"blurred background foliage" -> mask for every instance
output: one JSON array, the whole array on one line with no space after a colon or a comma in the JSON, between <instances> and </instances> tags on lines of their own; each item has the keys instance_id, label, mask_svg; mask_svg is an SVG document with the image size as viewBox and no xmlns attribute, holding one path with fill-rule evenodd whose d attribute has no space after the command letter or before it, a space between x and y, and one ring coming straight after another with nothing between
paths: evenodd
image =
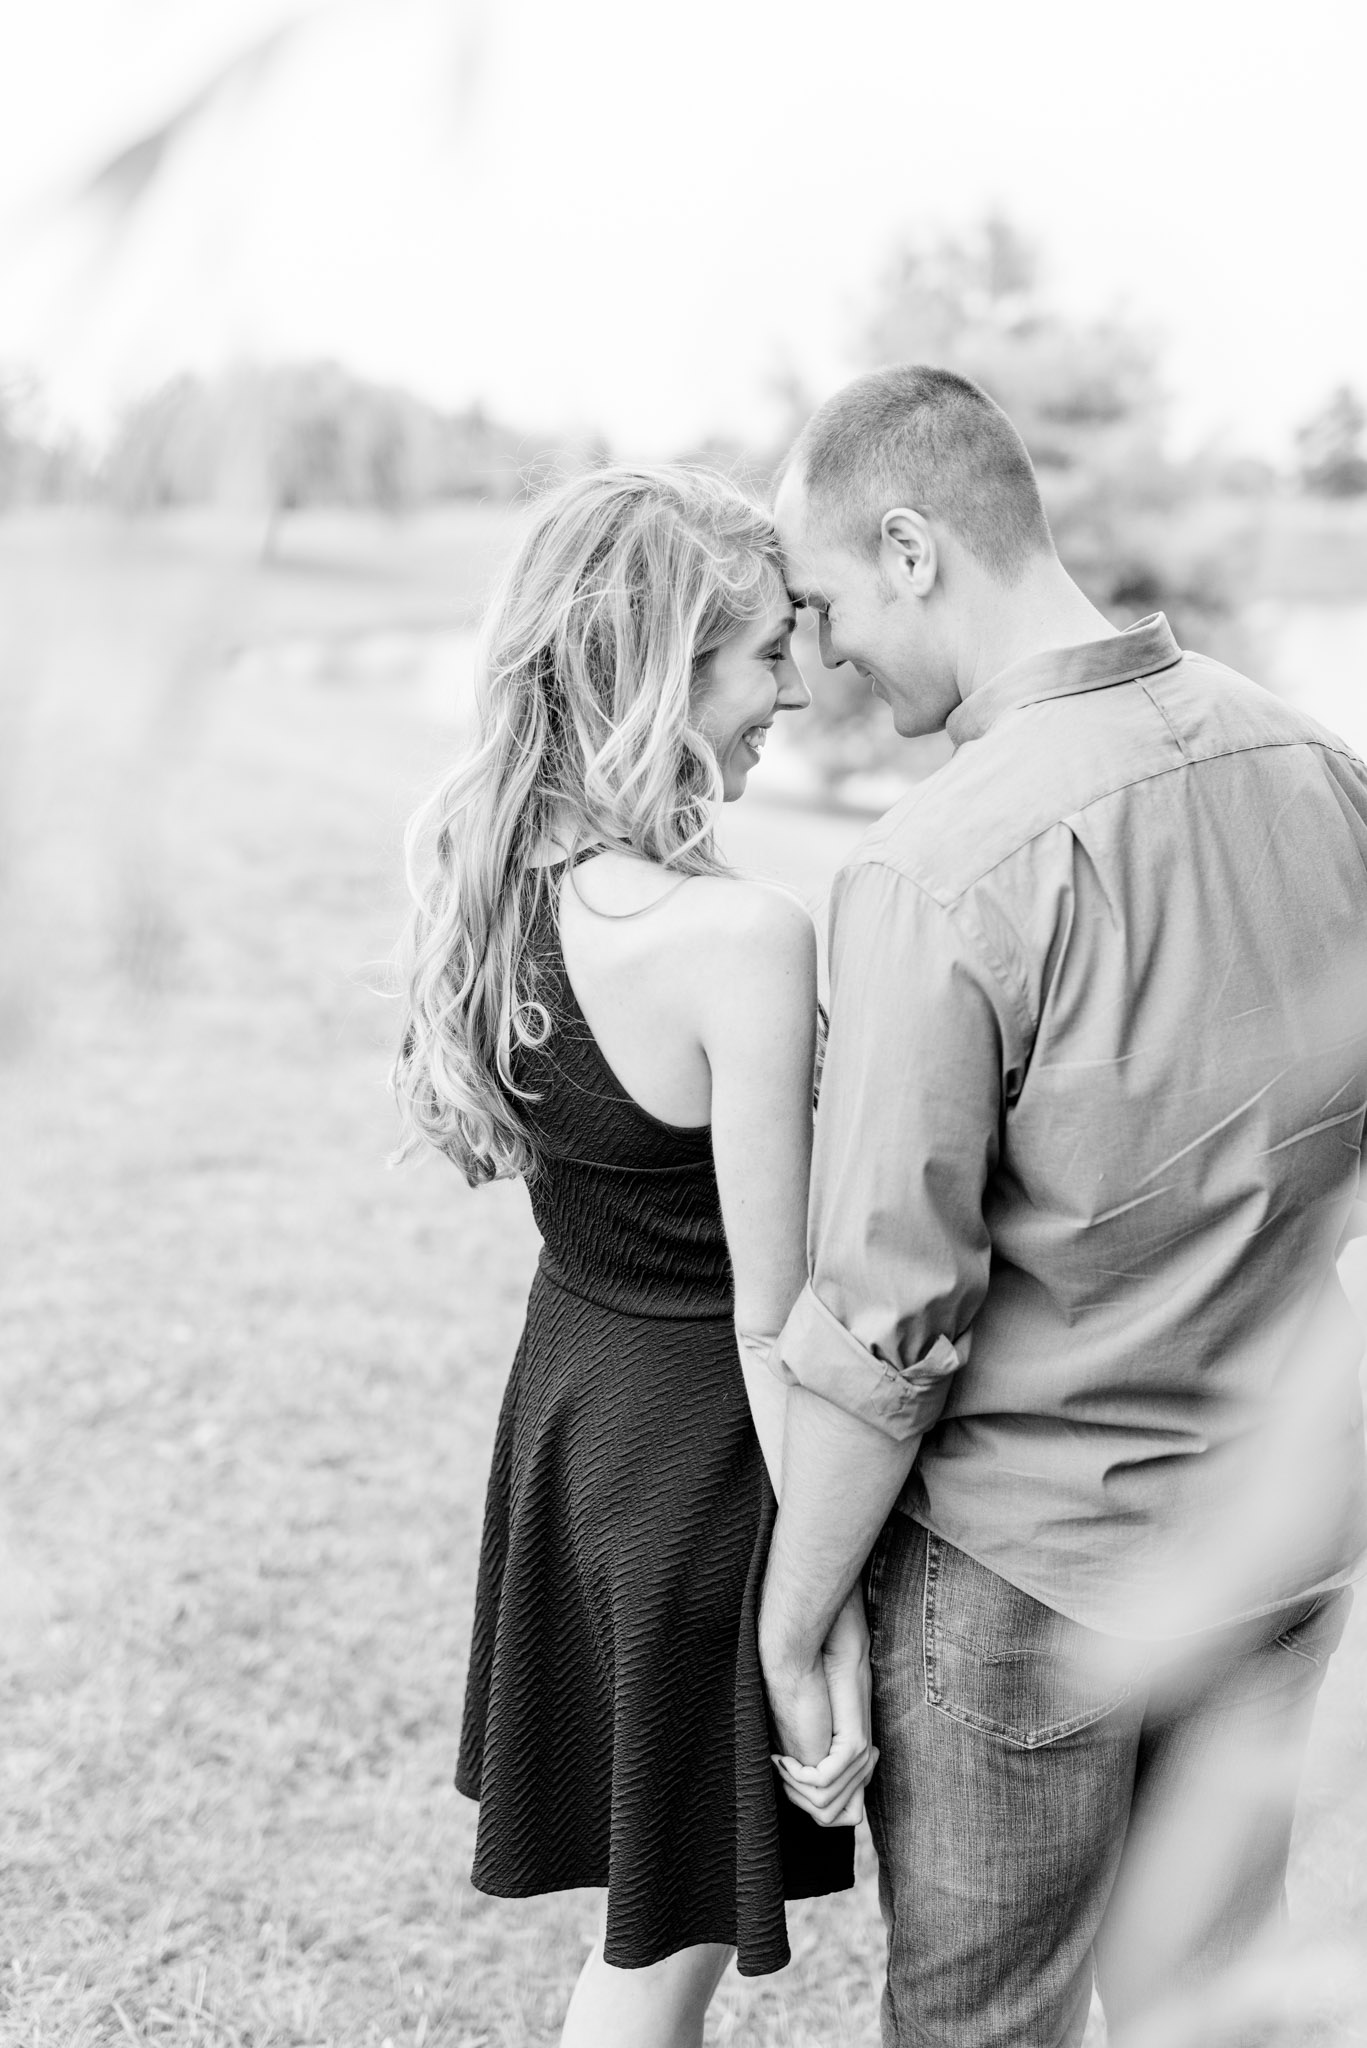
<instances>
[{"instance_id":1,"label":"blurred background foliage","mask_svg":"<svg viewBox=\"0 0 1367 2048\"><path fill-rule=\"evenodd\" d=\"M265 505L275 520L292 510L327 505L402 513L424 504L465 497L508 499L557 455L558 444L515 431L490 419L478 405L460 413L444 413L408 391L369 383L334 362L233 372L210 384L188 375L164 385L123 415L103 462L103 483L113 503L132 511L236 497Z\"/></svg>"},{"instance_id":2,"label":"blurred background foliage","mask_svg":"<svg viewBox=\"0 0 1367 2048\"><path fill-rule=\"evenodd\" d=\"M0 505L99 499L128 514L223 502L258 505L277 518L291 510L321 506L373 509L396 514L436 502L476 496L506 501L559 459L564 444L496 423L479 407L445 413L407 390L372 383L333 361L237 369L210 381L185 373L157 386L123 411L103 448L95 450L70 434L45 430L38 389L17 377L0 388Z\"/></svg>"},{"instance_id":3,"label":"blurred background foliage","mask_svg":"<svg viewBox=\"0 0 1367 2048\"><path fill-rule=\"evenodd\" d=\"M1297 435L1298 471L1305 490L1332 500L1367 495L1367 455L1363 451L1364 432L1367 428L1367 410L1351 386L1341 385L1332 392L1323 406L1301 428Z\"/></svg>"},{"instance_id":4,"label":"blurred background foliage","mask_svg":"<svg viewBox=\"0 0 1367 2048\"><path fill-rule=\"evenodd\" d=\"M994 212L968 233L931 240L909 238L893 249L875 285L851 355L855 370L911 359L940 363L975 379L1007 410L1030 448L1060 555L1089 596L1119 626L1157 609L1166 612L1180 641L1238 665L1257 663L1247 613L1253 574L1275 499L1297 489L1349 496L1367 490L1367 476L1353 466L1362 413L1351 392L1336 393L1300 436L1295 474L1281 478L1271 464L1214 448L1174 455L1159 338L1131 315L1078 319L1052 301L1040 250L1008 217ZM899 743L870 713L867 689L849 673L819 694L810 730L853 769L889 763ZM792 391L793 432L814 402L809 393Z\"/></svg>"},{"instance_id":5,"label":"blurred background foliage","mask_svg":"<svg viewBox=\"0 0 1367 2048\"><path fill-rule=\"evenodd\" d=\"M0 1811L0 2048L135 2041L159 2048L474 2048L550 2044L598 1908L585 1893L505 1906L467 1886L475 1810L448 1790L486 1457L537 1245L522 1189L465 1190L457 1175L386 1178L392 1020L365 994L402 920L402 818L467 742L477 615L542 481L625 450L427 401L335 362L301 361L174 378L144 392L96 443L58 424L36 378L0 378L0 1116L10 1173L0 1180L6 1431L0 1450L0 1617L5 1627L6 1803ZM1057 302L1036 248L994 215L957 237L898 241L851 321L848 368L927 356L978 376L1016 417L1033 451L1064 560L1117 623L1162 605L1186 643L1232 658L1357 740L1367 631L1367 494L1359 398L1332 390L1275 467L1216 449L1175 452L1160 339L1131 316L1079 320ZM727 809L722 841L740 866L786 879L813 909L872 811L933 765L942 741L900 742L858 678L820 673L808 646L813 712L776 728L751 802ZM1311 1933L1290 1979L1256 1987L1262 2044L1362 2041L1319 2015L1367 2008L1359 1990L1367 1788L1361 1712L1367 1657L1361 1628L1330 1674L1292 1870L1292 1900ZM785 1979L726 1981L708 2031L713 2048L859 2048L874 2039L882 1940L868 1853L855 1892L794 1911L794 1967ZM788 434L681 448L764 490ZM153 146L113 166L130 206L161 161ZM819 395L788 381L789 432ZM1200 2014L1202 2048L1234 2038Z\"/></svg>"},{"instance_id":6,"label":"blurred background foliage","mask_svg":"<svg viewBox=\"0 0 1367 2048\"><path fill-rule=\"evenodd\" d=\"M402 820L469 740L477 617L542 482L637 447L623 424L686 392L672 416L730 429L680 449L762 490L821 387L754 379L781 334L824 379L913 355L980 377L1022 425L1066 563L1118 623L1161 604L1186 643L1225 656L1367 746L1367 475L1351 249L1353 80L1341 3L1241 19L1235 92L1225 9L1108 28L1097 10L956 9L811 23L728 6L651 29L643 10L438 0L124 0L29 10L8 55L0 189L40 135L53 181L0 223L7 317L37 290L36 376L0 361L0 1119L4 1440L1 1449L0 2047L541 2048L597 1921L592 1896L491 1903L467 1885L475 1811L449 1790L487 1451L537 1249L524 1190L386 1173L392 1020L370 994L403 915ZM1362 2042L1367 1645L1362 1612L1328 1681L1291 1870L1299 1975L1256 1987L1260 2043ZM857 678L822 674L805 646L814 710L775 729L752 799L720 820L730 858L790 883L814 911L867 818L937 760L940 741L899 742ZM776 1981L727 1979L708 2027L712 2048L860 2048L875 2038L882 1937L867 1852L856 1892L794 1909L793 1971ZM1316 397L1272 463L1181 443L1168 384L1191 396L1193 328L1287 311ZM1134 312L1078 316L1040 248L1004 213L972 211L1004 189L1095 306L1118 288L1175 308L1172 345ZM921 77L916 145L960 231L902 232L908 79ZM1116 93L1193 148L1077 154L1078 110L1124 124ZM73 431L55 409L87 354L134 400L96 434ZM1256 420L1271 353L1249 348L1216 412ZM1189 223L1207 296L1183 297L1182 233ZM56 61L37 85L28 59L46 34ZM1191 2040L1233 2040L1207 2010Z\"/></svg>"},{"instance_id":7,"label":"blurred background foliage","mask_svg":"<svg viewBox=\"0 0 1367 2048\"><path fill-rule=\"evenodd\" d=\"M853 372L900 359L939 362L975 378L1009 411L1030 447L1061 556L1090 597L1119 625L1161 608L1182 642L1258 673L1257 604L1270 558L1313 557L1312 579L1341 557L1330 582L1362 587L1363 540L1353 507L1367 498L1367 410L1351 387L1336 388L1298 431L1284 468L1216 446L1174 453L1160 337L1129 312L1080 318L1055 300L1039 247L1004 213L992 212L970 229L934 238L907 235L892 247L852 323L848 365ZM326 508L395 518L463 500L506 510L555 476L615 454L602 436L571 440L491 418L480 406L445 412L409 390L370 381L335 361L238 367L213 378L178 375L126 407L100 447L48 422L37 382L15 375L0 384L0 508L85 502L136 518L212 504L258 515L262 559L273 559L290 514ZM878 714L861 679L844 670L824 682L799 741L828 791L852 775L923 770ZM777 443L710 439L680 454L721 466L762 494L788 442L819 396L791 377L782 389L788 420Z\"/></svg>"},{"instance_id":8,"label":"blurred background foliage","mask_svg":"<svg viewBox=\"0 0 1367 2048\"><path fill-rule=\"evenodd\" d=\"M1187 622L1208 628L1229 609L1228 565L1169 542L1175 516L1188 503L1228 489L1234 468L1241 488L1273 482L1207 456L1178 461L1167 453L1168 407L1156 339L1123 316L1087 321L1070 318L1049 301L1038 251L1009 220L991 215L975 235L897 250L880 280L859 355L870 366L906 359L942 363L977 380L1010 413L1031 451L1059 549L1095 603L1126 618L1161 606L1171 614L1180 636Z\"/></svg>"}]
</instances>

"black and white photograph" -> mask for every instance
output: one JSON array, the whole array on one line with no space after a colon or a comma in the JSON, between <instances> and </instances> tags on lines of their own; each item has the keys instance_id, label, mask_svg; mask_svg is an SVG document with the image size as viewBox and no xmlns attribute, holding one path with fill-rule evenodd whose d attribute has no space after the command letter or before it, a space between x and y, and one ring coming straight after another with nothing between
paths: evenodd
<instances>
[{"instance_id":1,"label":"black and white photograph","mask_svg":"<svg viewBox=\"0 0 1367 2048\"><path fill-rule=\"evenodd\" d=\"M0 85L0 2048L1352 2048L1367 2038L1367 827L1367 14L1355 0L954 5L508 0L52 0L11 14Z\"/></svg>"}]
</instances>

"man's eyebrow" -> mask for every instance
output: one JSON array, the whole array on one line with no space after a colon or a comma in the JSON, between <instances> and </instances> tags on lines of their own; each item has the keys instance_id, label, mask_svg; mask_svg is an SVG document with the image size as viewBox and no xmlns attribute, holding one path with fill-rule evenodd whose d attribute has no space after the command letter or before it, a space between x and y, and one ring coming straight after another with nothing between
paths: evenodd
<instances>
[{"instance_id":1,"label":"man's eyebrow","mask_svg":"<svg viewBox=\"0 0 1367 2048\"><path fill-rule=\"evenodd\" d=\"M790 589L786 592L791 602L798 610L807 608L822 610L827 609L827 600L818 591L797 591Z\"/></svg>"}]
</instances>

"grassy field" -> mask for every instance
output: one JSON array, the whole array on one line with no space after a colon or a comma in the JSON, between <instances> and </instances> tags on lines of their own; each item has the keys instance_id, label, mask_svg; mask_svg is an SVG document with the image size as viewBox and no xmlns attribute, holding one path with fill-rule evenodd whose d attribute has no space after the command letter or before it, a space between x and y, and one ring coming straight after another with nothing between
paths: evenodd
<instances>
[{"instance_id":1,"label":"grassy field","mask_svg":"<svg viewBox=\"0 0 1367 2048\"><path fill-rule=\"evenodd\" d=\"M467 1192L451 1169L386 1170L394 1120L383 1081L393 1020L370 986L400 922L400 828L453 742L432 701L375 661L332 659L360 636L464 624L508 528L472 513L408 538L324 523L285 534L281 560L264 571L239 528L27 521L0 528L0 1033L3 1374L0 1655L0 2042L7 2048L186 2043L225 2048L472 2048L551 2043L596 1917L592 1894L510 1905L479 1898L466 1882L475 1811L451 1790L481 1497L494 1420L536 1248L520 1188ZM780 1978L723 1987L709 2041L870 2048L881 1943L867 1852L855 1894L792 1912L794 1963ZM1297 1853L1295 1901L1314 1939L1351 1944L1367 1926L1367 1783L1361 1713L1367 1644L1361 1616L1327 1694ZM793 879L814 901L860 823L753 801L727 817L737 857ZM1331 1964L1312 1953L1302 1968L1322 1988Z\"/></svg>"}]
</instances>

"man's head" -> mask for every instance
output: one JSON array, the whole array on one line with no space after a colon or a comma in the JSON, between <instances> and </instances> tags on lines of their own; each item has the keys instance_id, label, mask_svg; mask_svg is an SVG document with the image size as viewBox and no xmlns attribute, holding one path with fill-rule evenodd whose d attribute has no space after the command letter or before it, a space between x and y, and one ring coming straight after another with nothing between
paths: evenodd
<instances>
[{"instance_id":1,"label":"man's head","mask_svg":"<svg viewBox=\"0 0 1367 2048\"><path fill-rule=\"evenodd\" d=\"M922 365L904 365L873 372L847 385L812 416L786 461L774 508L794 596L819 612L822 658L829 667L850 660L893 708L895 725L906 736L937 730L958 701L964 637L986 606L994 608L1043 564L1056 558L1029 455L1007 415L978 386L952 372Z\"/></svg>"}]
</instances>

